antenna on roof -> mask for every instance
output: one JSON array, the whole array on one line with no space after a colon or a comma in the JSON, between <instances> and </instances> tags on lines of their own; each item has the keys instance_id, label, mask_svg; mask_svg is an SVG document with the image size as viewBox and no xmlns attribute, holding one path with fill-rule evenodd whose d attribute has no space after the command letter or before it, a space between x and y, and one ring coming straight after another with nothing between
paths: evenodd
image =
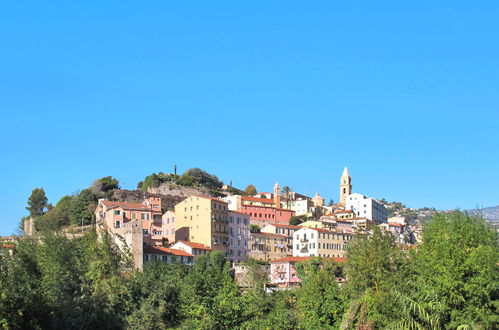
<instances>
[{"instance_id":1,"label":"antenna on roof","mask_svg":"<svg viewBox=\"0 0 499 330\"><path fill-rule=\"evenodd\" d=\"M176 176L177 172L177 165L174 165L174 173Z\"/></svg>"}]
</instances>

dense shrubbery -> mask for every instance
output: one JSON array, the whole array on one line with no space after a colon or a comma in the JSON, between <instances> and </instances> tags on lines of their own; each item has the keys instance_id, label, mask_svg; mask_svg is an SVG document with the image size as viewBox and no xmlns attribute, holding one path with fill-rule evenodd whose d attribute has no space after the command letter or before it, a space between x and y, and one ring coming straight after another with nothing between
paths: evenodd
<instances>
[{"instance_id":1,"label":"dense shrubbery","mask_svg":"<svg viewBox=\"0 0 499 330\"><path fill-rule=\"evenodd\" d=\"M344 269L330 260L313 259L295 266L303 282L301 288L265 294L262 276L252 276L254 282L246 292L242 293L230 275L227 263L220 253L199 256L194 266L148 263L143 272L134 272L129 258L118 250L105 235L100 241L93 232L70 241L56 231L44 231L39 240L27 238L20 241L13 256L0 258L0 326L10 329L37 328L101 328L162 329L166 328L241 329L385 329L454 329L461 326L473 329L490 329L498 327L499 283L499 251L497 234L480 219L457 213L436 215L423 232L424 243L417 249L401 250L390 235L376 230L371 238L361 236L350 243L348 261ZM340 288L334 278L347 275L349 282Z\"/></svg>"},{"instance_id":2,"label":"dense shrubbery","mask_svg":"<svg viewBox=\"0 0 499 330\"><path fill-rule=\"evenodd\" d=\"M138 183L137 188L138 190L146 191L150 188L157 188L163 183L168 182L188 187L202 187L212 191L220 191L223 185L223 183L214 175L208 173L198 168L193 168L186 171L180 176L175 174L171 174L159 172L158 174L154 173L148 176L142 181Z\"/></svg>"}]
</instances>

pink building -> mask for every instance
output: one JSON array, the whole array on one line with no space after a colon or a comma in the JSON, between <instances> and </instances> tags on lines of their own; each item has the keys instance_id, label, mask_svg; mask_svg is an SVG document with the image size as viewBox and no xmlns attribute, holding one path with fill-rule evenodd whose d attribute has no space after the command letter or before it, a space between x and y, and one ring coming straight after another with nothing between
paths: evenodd
<instances>
[{"instance_id":1,"label":"pink building","mask_svg":"<svg viewBox=\"0 0 499 330\"><path fill-rule=\"evenodd\" d=\"M270 283L278 287L283 288L289 288L300 284L301 280L298 275L294 266L298 262L305 261L311 259L311 257L287 257L270 262ZM344 262L347 260L344 258L333 258L335 262L339 263ZM339 278L338 281L342 281Z\"/></svg>"},{"instance_id":2,"label":"pink building","mask_svg":"<svg viewBox=\"0 0 499 330\"><path fill-rule=\"evenodd\" d=\"M262 227L268 224L281 224L288 225L290 221L291 217L295 215L295 212L291 210L259 205L247 205L243 204L241 212L250 215L250 223Z\"/></svg>"}]
</instances>

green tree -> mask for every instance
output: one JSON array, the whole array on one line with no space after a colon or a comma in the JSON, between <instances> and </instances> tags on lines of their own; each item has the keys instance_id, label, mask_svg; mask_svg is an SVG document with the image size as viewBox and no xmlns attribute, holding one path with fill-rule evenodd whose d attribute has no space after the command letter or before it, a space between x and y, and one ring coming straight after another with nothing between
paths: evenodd
<instances>
[{"instance_id":1,"label":"green tree","mask_svg":"<svg viewBox=\"0 0 499 330\"><path fill-rule=\"evenodd\" d=\"M252 196L256 194L257 194L257 190L255 186L251 184L249 185L245 188L245 193L248 195Z\"/></svg>"},{"instance_id":2,"label":"green tree","mask_svg":"<svg viewBox=\"0 0 499 330\"><path fill-rule=\"evenodd\" d=\"M434 216L424 229L422 238L423 242L416 253L416 277L418 289L414 300L419 301L426 295L432 294L436 296L443 309L440 317L440 324L446 328L453 329L463 325L478 329L490 329L499 327L499 249L497 232L491 227L479 216L471 216L465 213L457 211L450 213L441 213Z\"/></svg>"},{"instance_id":3,"label":"green tree","mask_svg":"<svg viewBox=\"0 0 499 330\"><path fill-rule=\"evenodd\" d=\"M250 232L253 233L258 233L260 232L260 228L259 226L254 224L250 224Z\"/></svg>"},{"instance_id":4,"label":"green tree","mask_svg":"<svg viewBox=\"0 0 499 330\"><path fill-rule=\"evenodd\" d=\"M48 207L48 200L45 194L45 192L43 188L35 188L32 192L29 198L27 204L29 205L25 208L29 211L31 217L36 217L44 214L46 210Z\"/></svg>"},{"instance_id":5,"label":"green tree","mask_svg":"<svg viewBox=\"0 0 499 330\"><path fill-rule=\"evenodd\" d=\"M336 281L336 275L341 273L340 268L334 261L327 259L316 258L311 260L298 263L296 266L302 280L302 287L296 292L297 298L296 307L298 312L299 324L303 328L316 328L321 329L334 328L338 328L341 322L344 308L344 302L338 285Z\"/></svg>"},{"instance_id":6,"label":"green tree","mask_svg":"<svg viewBox=\"0 0 499 330\"><path fill-rule=\"evenodd\" d=\"M386 327L394 320L398 319L398 308L395 303L395 298L390 294L393 288L402 287L405 282L405 267L406 261L401 251L397 247L394 237L389 233L382 232L376 226L372 236L358 235L349 243L347 250L347 262L345 268L346 275L349 280L344 288L349 299L349 304L344 319L343 326L347 328L355 326L381 328Z\"/></svg>"},{"instance_id":7,"label":"green tree","mask_svg":"<svg viewBox=\"0 0 499 330\"><path fill-rule=\"evenodd\" d=\"M290 198L290 194L292 190L291 189L289 186L284 186L282 189L282 193L284 196L286 200L287 209L291 208L290 207L290 202L291 202Z\"/></svg>"},{"instance_id":8,"label":"green tree","mask_svg":"<svg viewBox=\"0 0 499 330\"><path fill-rule=\"evenodd\" d=\"M94 222L95 219L94 212L97 205L97 196L89 189L85 189L74 195L74 199L71 204L70 215L70 224L75 225L88 225Z\"/></svg>"},{"instance_id":9,"label":"green tree","mask_svg":"<svg viewBox=\"0 0 499 330\"><path fill-rule=\"evenodd\" d=\"M120 188L119 183L119 181L111 176L108 176L94 181L91 187L91 191L95 194L100 197L112 198L113 192L111 192L115 189L119 189Z\"/></svg>"}]
</instances>

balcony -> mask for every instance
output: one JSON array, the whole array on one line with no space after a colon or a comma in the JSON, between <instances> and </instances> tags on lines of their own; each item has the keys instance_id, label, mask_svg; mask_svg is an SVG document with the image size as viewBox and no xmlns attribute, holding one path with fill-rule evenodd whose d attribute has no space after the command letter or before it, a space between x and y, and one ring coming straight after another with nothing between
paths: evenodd
<instances>
[{"instance_id":1,"label":"balcony","mask_svg":"<svg viewBox=\"0 0 499 330\"><path fill-rule=\"evenodd\" d=\"M308 243L308 239L303 238L299 240L301 241L299 242L304 243Z\"/></svg>"}]
</instances>

